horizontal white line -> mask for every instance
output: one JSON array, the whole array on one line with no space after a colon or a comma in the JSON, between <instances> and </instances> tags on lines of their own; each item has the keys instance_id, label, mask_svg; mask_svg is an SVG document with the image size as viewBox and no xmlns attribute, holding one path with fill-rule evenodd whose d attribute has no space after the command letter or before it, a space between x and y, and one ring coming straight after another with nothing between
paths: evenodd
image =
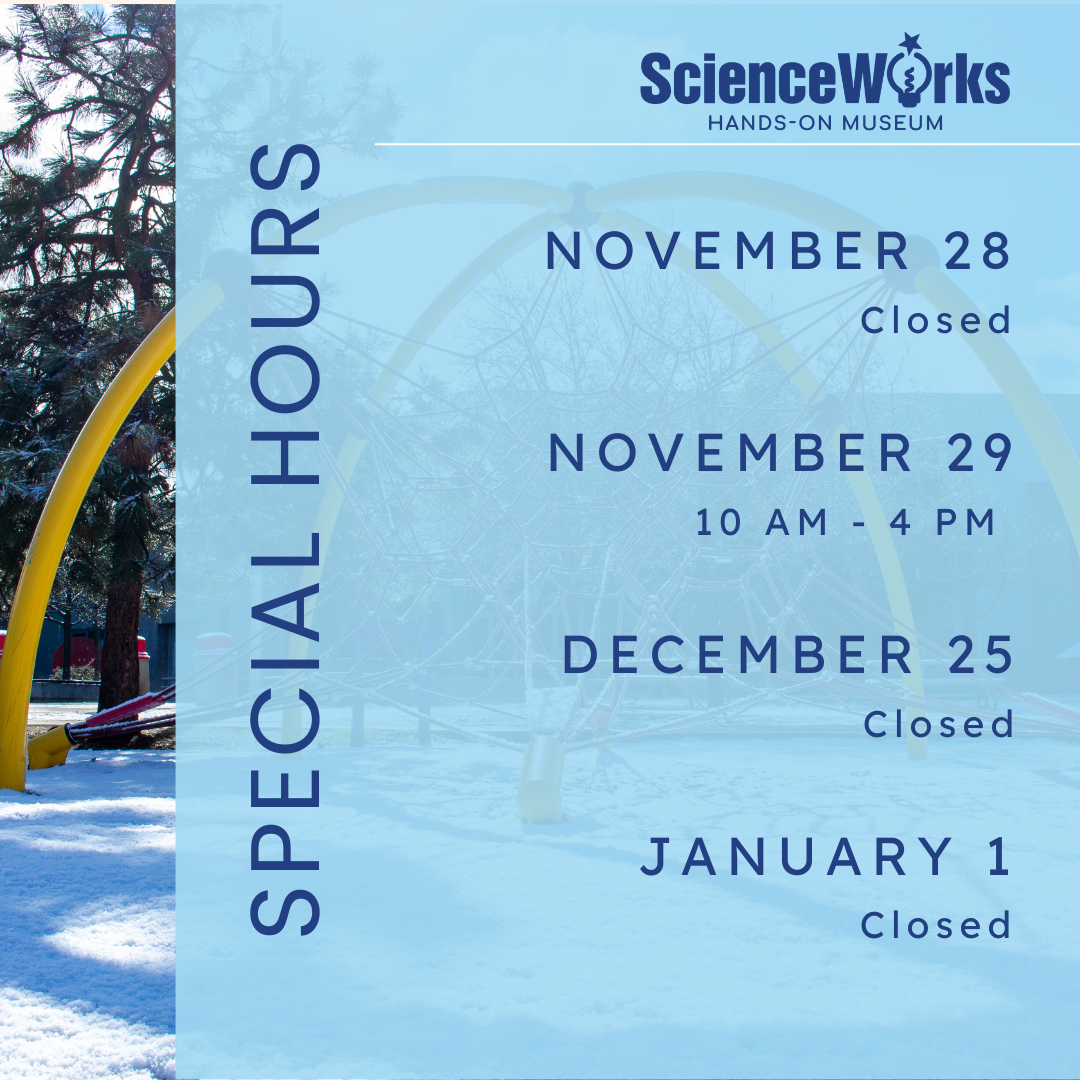
<instances>
[{"instance_id":1,"label":"horizontal white line","mask_svg":"<svg viewBox=\"0 0 1080 1080\"><path fill-rule=\"evenodd\" d=\"M829 142L809 141L787 142L711 142L378 142L373 145L382 148L500 148L528 147L547 148L571 147L619 148L655 147L659 148L702 147L722 148L739 147L940 147L1079 147L1080 142L854 142Z\"/></svg>"}]
</instances>

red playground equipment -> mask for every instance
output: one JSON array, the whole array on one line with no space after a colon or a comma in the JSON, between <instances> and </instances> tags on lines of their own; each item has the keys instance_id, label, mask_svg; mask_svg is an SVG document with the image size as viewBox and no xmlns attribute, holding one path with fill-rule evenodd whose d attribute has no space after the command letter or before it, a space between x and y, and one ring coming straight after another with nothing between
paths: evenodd
<instances>
[{"instance_id":1,"label":"red playground equipment","mask_svg":"<svg viewBox=\"0 0 1080 1080\"><path fill-rule=\"evenodd\" d=\"M116 706L99 712L76 724L67 724L54 727L30 740L28 744L28 766L30 770L47 768L64 764L71 747L101 738L175 726L175 713L143 720L138 713L158 707L175 698L175 684L157 693L147 693Z\"/></svg>"}]
</instances>

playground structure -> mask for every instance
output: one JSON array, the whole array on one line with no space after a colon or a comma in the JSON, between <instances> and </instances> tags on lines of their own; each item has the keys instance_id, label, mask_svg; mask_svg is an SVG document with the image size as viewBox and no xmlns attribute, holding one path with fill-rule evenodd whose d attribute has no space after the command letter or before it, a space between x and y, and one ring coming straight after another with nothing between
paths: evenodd
<instances>
[{"instance_id":1,"label":"playground structure","mask_svg":"<svg viewBox=\"0 0 1080 1080\"><path fill-rule=\"evenodd\" d=\"M569 596L595 626L606 595L627 586L644 596L634 619L671 624L676 601L692 586L692 574L670 571L651 584L636 578L611 543L552 544L536 533L498 564L482 567L476 558L439 566L438 578L477 593L454 618L454 630L439 636L420 629L414 642L387 641L378 613L368 624L382 640L371 652L368 674L358 671L338 688L344 701L360 691L367 702L396 708L417 720L499 745L512 745L468 721L453 722L431 710L431 701L469 711L479 700L466 682L481 663L494 673L523 672L529 738L519 791L519 808L528 820L550 819L558 814L559 781L565 752L609 745L613 741L695 728L739 715L754 704L792 689L743 687L739 700L637 720L619 731L611 726L623 703L611 680L599 687L577 686L575 695L552 696L533 672L556 677L550 649L544 651L535 606L548 613ZM425 431L380 411L434 333L480 284L524 246L542 238L549 229L619 230L643 242L647 224L620 207L661 198L710 198L778 209L831 231L860 231L868 253L877 227L842 206L790 186L750 177L697 173L647 177L593 190L579 184L566 191L533 182L480 178L449 178L379 189L330 204L310 231L313 238L387 211L453 200L516 201L542 211L481 254L448 285L404 334L369 393L370 429L351 433L336 456L338 473L327 486L313 529L329 538L343 505L360 514L370 511L349 485L366 452L369 470L385 469L375 427L393 439L422 443ZM4 664L0 666L0 786L22 788L25 778L25 730L29 683L38 632L65 537L96 467L134 401L185 333L221 303L229 283L206 280L179 308L181 325L174 328L171 315L141 345L96 408L58 477L29 551L12 612ZM1080 464L1059 422L1015 354L1000 337L965 339L1006 395L1045 465L1075 541L1080 541ZM836 390L810 373L807 351L718 271L697 271L692 252L676 242L673 263L734 315L753 364L778 367L783 385L794 385L805 404L790 421L853 391L858 376ZM915 633L907 590L886 517L866 474L848 474L864 517L888 597L889 611L873 613L881 625ZM874 280L846 299L891 297L896 290L921 293L939 310L976 309L928 257L904 281ZM779 558L767 545L742 552L724 586L751 592L753 566ZM369 567L391 565L401 546L393 528L357 561ZM511 611L524 629L524 640L502 625L492 639L490 611L496 606ZM903 690L914 701L926 701L919 662L915 657ZM559 565L572 546L581 566L570 585ZM864 692L882 701L897 701L895 688L883 684ZM322 569L314 566L301 572L300 587L320 581ZM402 703L400 689L420 688L417 708ZM839 443L840 420L825 425L830 443ZM479 648L462 646L465 636L483 630ZM457 460L453 480L476 483ZM407 671L392 658L411 652ZM912 757L926 751L922 743L908 743ZM488 417L502 439L510 434ZM671 238L653 229L665 248ZM781 610L798 598L786 593ZM552 498L564 518L568 507ZM68 744L80 734L69 728ZM843 351L857 348L853 336Z\"/></svg>"},{"instance_id":2,"label":"playground structure","mask_svg":"<svg viewBox=\"0 0 1080 1080\"><path fill-rule=\"evenodd\" d=\"M175 714L140 720L139 713L159 707L175 696L175 685L156 693L148 693L92 715L77 724L58 725L29 740L27 747L28 769L34 770L65 764L69 750L74 746L92 743L103 738L133 734L142 731L175 727Z\"/></svg>"}]
</instances>

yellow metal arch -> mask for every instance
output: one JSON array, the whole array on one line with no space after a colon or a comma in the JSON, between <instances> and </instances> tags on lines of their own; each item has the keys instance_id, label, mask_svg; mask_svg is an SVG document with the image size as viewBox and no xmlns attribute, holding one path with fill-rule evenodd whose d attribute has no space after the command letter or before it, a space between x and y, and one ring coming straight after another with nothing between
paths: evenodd
<instances>
[{"instance_id":1,"label":"yellow metal arch","mask_svg":"<svg viewBox=\"0 0 1080 1080\"><path fill-rule=\"evenodd\" d=\"M157 326L126 363L99 402L69 454L49 496L26 557L12 608L0 677L0 788L25 789L26 727L33 669L40 632L56 570L75 516L101 460L132 406L179 342L225 299L218 284L206 280ZM460 201L501 202L536 206L545 211L476 259L426 310L409 336L424 341L456 303L514 249L573 205L572 193L540 183L485 177L457 177L384 187L333 202L323 209L313 235L326 235L360 219L412 206ZM662 174L616 183L587 193L586 204L590 210L615 217L620 206L663 198L712 198L773 208L835 231L842 229L864 233L859 243L869 252L876 225L840 204L787 184L738 174L684 173ZM1052 482L1078 548L1080 544L1080 461L1053 411L1012 349L1000 338L981 335L966 341L1004 392L1036 448ZM911 626L910 603L888 530L870 530L885 577L894 618ZM970 300L936 268L927 268L916 277L916 288L940 310ZM375 389L384 395L415 354L416 347L403 341ZM350 435L337 462L346 480L358 464L364 443ZM332 528L344 495L332 482L319 513L319 523ZM725 279L717 295L731 291L740 319L762 321L754 305ZM884 519L868 481L854 492L870 519ZM921 677L914 674L908 688L921 693ZM772 349L780 342L766 337L761 341Z\"/></svg>"},{"instance_id":2,"label":"yellow metal arch","mask_svg":"<svg viewBox=\"0 0 1080 1080\"><path fill-rule=\"evenodd\" d=\"M544 233L565 223L553 212L545 211L514 229L475 258L433 299L398 345L370 393L374 401L383 401L396 383L397 374L406 370L429 337L470 292L510 257ZM812 402L819 392L818 384L792 348L757 306L720 272L696 270L693 253L677 243L673 260L679 269L698 280L729 308L792 376L805 401ZM912 608L894 540L873 485L864 473L847 475L863 513L881 571L896 629L901 633L915 627ZM402 185L341 201L360 216L414 204L416 196L457 202L432 181L423 181L416 192ZM326 489L313 527L329 542L344 498L337 481L332 480ZM601 210L597 226L622 229L640 239L648 227L645 222L623 211ZM364 440L348 434L336 462L345 481L350 480L366 446ZM902 676L906 691L920 698L924 690L920 653L916 645L909 656L911 671ZM300 736L302 717L299 708L284 711L282 739L295 742ZM522 203L549 205L555 190L527 182ZM841 229L854 222L877 235L874 224L833 203L836 212L831 215ZM287 648L290 659L305 659L309 649L306 641L294 637ZM303 570L300 586L305 587L321 580L321 566ZM908 737L909 757L926 757L925 742ZM628 201L621 192L601 205ZM460 199L462 188L458 179L449 190ZM338 228L348 223L346 213L337 213ZM833 435L834 449L839 447L840 428ZM665 248L670 237L656 230ZM492 189L488 180L482 191L490 198ZM776 200L787 211L790 198ZM517 182L506 181L512 191Z\"/></svg>"},{"instance_id":3,"label":"yellow metal arch","mask_svg":"<svg viewBox=\"0 0 1080 1080\"><path fill-rule=\"evenodd\" d=\"M131 355L99 400L70 451L48 497L26 555L12 607L0 673L0 787L24 791L26 768L26 731L33 670L41 630L57 569L73 523L87 491L106 451L134 405L184 335L222 302L224 295L214 282L203 282L180 306L180 330L177 326L177 308L169 312Z\"/></svg>"},{"instance_id":4,"label":"yellow metal arch","mask_svg":"<svg viewBox=\"0 0 1080 1080\"><path fill-rule=\"evenodd\" d=\"M415 205L472 201L514 203L542 207L546 212L518 227L472 261L428 306L393 353L371 396L382 400L425 342L458 303L503 261L560 218L572 206L572 193L535 182L475 177L456 177L389 186L340 200L321 215L318 230L322 236L363 218ZM876 223L838 203L789 184L741 174L682 173L660 174L620 182L586 192L586 209L599 214L601 223L641 236L645 224L617 208L663 198L709 198L771 208L831 230L861 233L857 243L867 254L876 255ZM965 338L1010 402L1047 470L1080 550L1080 462L1057 417L1010 346L999 337ZM797 355L749 298L717 271L697 272L687 251L678 244L675 262L723 301L793 375L796 385L808 403L818 393L818 385ZM914 629L914 618L900 561L887 520L870 480L861 473L847 477L866 520L897 630ZM937 267L927 267L916 276L915 288L940 311L960 303L979 310ZM317 518L319 527L331 534L343 501L343 494L333 480L325 493ZM349 480L363 453L364 441L349 435L337 460L344 480ZM916 647L911 654L911 672L902 676L906 691L920 698L924 689L920 656ZM300 725L299 712L286 713L284 738L295 737ZM908 737L910 757L926 757L925 743ZM290 643L290 657L306 656L306 642ZM319 580L320 569L305 570L303 585Z\"/></svg>"}]
</instances>

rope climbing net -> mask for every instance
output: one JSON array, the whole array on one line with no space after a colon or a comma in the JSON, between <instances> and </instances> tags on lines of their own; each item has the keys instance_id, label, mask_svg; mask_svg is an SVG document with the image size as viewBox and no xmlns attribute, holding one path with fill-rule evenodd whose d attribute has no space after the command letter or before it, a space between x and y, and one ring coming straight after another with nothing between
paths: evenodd
<instances>
[{"instance_id":1,"label":"rope climbing net","mask_svg":"<svg viewBox=\"0 0 1080 1080\"><path fill-rule=\"evenodd\" d=\"M839 675L839 633L894 633L897 628L866 536L826 530L818 510L856 503L838 473L792 471L796 435L814 434L826 450L846 418L882 407L881 369L859 317L867 306L887 307L895 293L881 273L866 273L853 285L747 323L688 275L617 274L595 265L572 273L564 264L536 281L510 264L461 305L424 341L324 307L321 323L346 425L363 447L353 476L338 475L345 511L337 527L337 557L322 575L320 604L338 604L345 631L322 666L337 695L415 717L422 742L430 725L514 747L513 732L554 735L571 749L733 723L767 701L772 717L813 718L902 703L909 694L896 676L868 663L858 677ZM795 673L791 660L797 635L821 635L822 671ZM775 635L780 664L743 654L744 634L757 652ZM567 635L576 637L569 666L585 667L593 641L599 657L588 672L567 671ZM613 637L636 659L619 659L637 675L613 672ZM945 657L945 648L904 628L925 656ZM792 379L803 370L817 388L807 400ZM781 347L798 353L795 372L776 362ZM651 645L670 637L660 657L670 674L652 664ZM405 369L392 360L404 343L416 354ZM392 390L376 396L370 388L393 371ZM763 445L775 437L776 472ZM286 312L290 301L280 296L266 303Z\"/></svg>"}]
</instances>

